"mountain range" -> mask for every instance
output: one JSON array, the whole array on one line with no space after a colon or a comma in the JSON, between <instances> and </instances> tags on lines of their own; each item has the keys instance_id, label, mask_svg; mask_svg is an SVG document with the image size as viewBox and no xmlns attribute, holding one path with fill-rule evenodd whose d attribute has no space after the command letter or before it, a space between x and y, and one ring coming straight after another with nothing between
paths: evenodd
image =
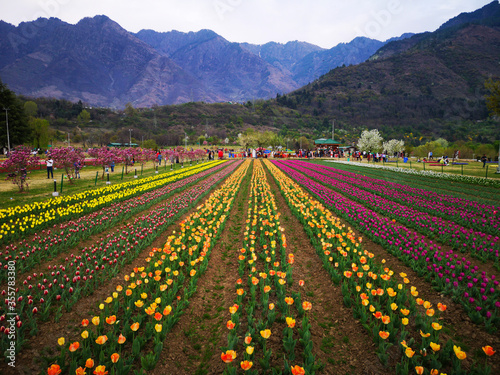
<instances>
[{"instance_id":1,"label":"mountain range","mask_svg":"<svg viewBox=\"0 0 500 375\"><path fill-rule=\"evenodd\" d=\"M135 107L183 103L192 101L217 102L227 101L242 102L259 98L273 98L278 93L288 93L316 79L335 67L363 62L388 42L359 37L348 43L342 43L330 49L324 49L309 43L295 41L282 44L272 42L262 45L230 42L211 30L186 33L175 31L161 33L151 30L143 30L134 34L127 31L105 15L83 19L74 26L56 18L44 19L22 23L16 26L0 21L0 79L16 93L31 97L51 97L73 101L81 100L89 105L122 108L129 102ZM406 38L412 34L405 34L400 38Z\"/></svg>"}]
</instances>

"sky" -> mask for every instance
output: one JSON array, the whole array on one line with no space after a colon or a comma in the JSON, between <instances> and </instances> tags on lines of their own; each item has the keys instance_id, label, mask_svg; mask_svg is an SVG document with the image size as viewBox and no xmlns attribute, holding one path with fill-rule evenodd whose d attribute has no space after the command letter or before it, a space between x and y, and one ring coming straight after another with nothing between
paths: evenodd
<instances>
[{"instance_id":1,"label":"sky","mask_svg":"<svg viewBox=\"0 0 500 375\"><path fill-rule=\"evenodd\" d=\"M0 0L0 19L15 25L42 17L55 17L74 25L84 17L92 17L96 15L106 15L130 32L137 32L142 29L150 29L160 32L175 30L186 32L209 28L231 42L247 42L255 44L262 44L272 41L282 43L296 40L312 43L324 48L330 48L340 43L347 43L359 35L383 41L407 32L417 33L427 31L433 31L449 19L463 12L471 12L491 2L490 0L312 0L50 0Z\"/></svg>"}]
</instances>

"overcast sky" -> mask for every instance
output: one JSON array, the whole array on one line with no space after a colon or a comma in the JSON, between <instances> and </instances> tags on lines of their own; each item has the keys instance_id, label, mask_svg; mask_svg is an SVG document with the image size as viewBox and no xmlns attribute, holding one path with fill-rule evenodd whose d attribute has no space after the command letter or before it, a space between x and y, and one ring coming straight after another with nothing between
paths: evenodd
<instances>
[{"instance_id":1,"label":"overcast sky","mask_svg":"<svg viewBox=\"0 0 500 375\"><path fill-rule=\"evenodd\" d=\"M449 19L463 12L473 11L491 2L491 0L300 0L2 0L0 19L15 25L42 17L56 17L75 25L82 18L105 14L128 31L136 32L142 29L152 29L158 31L167 31L176 30L185 32L203 29L210 29L232 42L246 42L261 44L271 41L283 43L296 40L309 42L325 48L330 48L342 42L348 42L357 36L365 36L383 41L406 32L414 32L433 31Z\"/></svg>"}]
</instances>

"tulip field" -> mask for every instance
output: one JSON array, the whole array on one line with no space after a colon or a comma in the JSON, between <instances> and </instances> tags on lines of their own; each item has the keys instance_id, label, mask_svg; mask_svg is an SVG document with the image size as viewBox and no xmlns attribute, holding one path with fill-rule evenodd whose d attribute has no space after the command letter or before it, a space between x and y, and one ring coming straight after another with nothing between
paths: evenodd
<instances>
[{"instance_id":1,"label":"tulip field","mask_svg":"<svg viewBox=\"0 0 500 375\"><path fill-rule=\"evenodd\" d=\"M432 176L419 176L327 161L236 159L207 162L49 200L0 210L0 322L1 374L98 374L433 374L500 374L500 309L499 265L500 237L500 189L464 181L443 182Z\"/></svg>"}]
</instances>

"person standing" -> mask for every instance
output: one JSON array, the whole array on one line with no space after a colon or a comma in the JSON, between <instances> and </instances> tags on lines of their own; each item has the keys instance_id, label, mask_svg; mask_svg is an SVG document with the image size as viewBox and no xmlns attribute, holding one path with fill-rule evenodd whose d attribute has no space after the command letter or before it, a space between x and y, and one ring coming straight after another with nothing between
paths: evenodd
<instances>
[{"instance_id":1,"label":"person standing","mask_svg":"<svg viewBox=\"0 0 500 375\"><path fill-rule=\"evenodd\" d=\"M482 158L481 156L481 160L483 163L483 168L485 168L485 163L486 165L487 158L485 154L483 154Z\"/></svg>"},{"instance_id":2,"label":"person standing","mask_svg":"<svg viewBox=\"0 0 500 375\"><path fill-rule=\"evenodd\" d=\"M46 161L47 173L47 179L52 178L53 178L53 164L54 162L51 156L49 155Z\"/></svg>"}]
</instances>

